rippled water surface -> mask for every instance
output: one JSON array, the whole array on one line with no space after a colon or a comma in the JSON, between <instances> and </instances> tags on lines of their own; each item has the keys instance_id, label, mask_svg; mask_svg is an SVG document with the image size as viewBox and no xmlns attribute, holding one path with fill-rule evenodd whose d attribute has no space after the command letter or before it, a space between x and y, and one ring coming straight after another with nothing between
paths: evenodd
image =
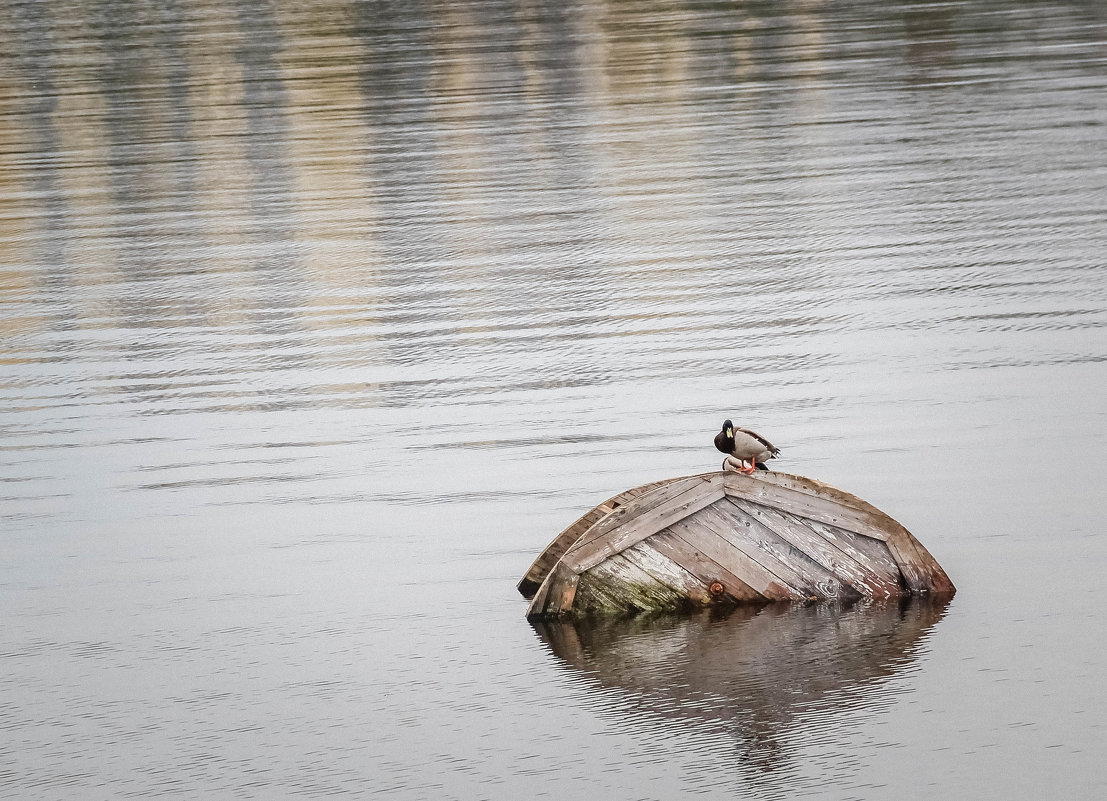
<instances>
[{"instance_id":1,"label":"rippled water surface","mask_svg":"<svg viewBox=\"0 0 1107 801\"><path fill-rule=\"evenodd\" d=\"M1107 465L1107 9L1097 2L783 3L571 3L0 0L0 795L21 798L350 796L394 799L675 798L696 794L767 799L1100 798L1107 783L1107 654L1099 583L1107 565L1102 478ZM825 480L868 499L905 523L938 558L960 589L949 605L768 610L593 625L529 625L514 584L546 542L584 510L626 487L718 466L710 440L724 416L760 429L785 451L778 468Z\"/></svg>"}]
</instances>

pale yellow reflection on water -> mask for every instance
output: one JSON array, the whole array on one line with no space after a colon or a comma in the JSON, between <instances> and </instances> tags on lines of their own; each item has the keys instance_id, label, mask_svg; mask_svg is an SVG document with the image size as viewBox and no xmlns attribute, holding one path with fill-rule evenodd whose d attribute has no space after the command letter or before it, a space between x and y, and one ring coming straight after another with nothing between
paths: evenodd
<instances>
[{"instance_id":1,"label":"pale yellow reflection on water","mask_svg":"<svg viewBox=\"0 0 1107 801\"><path fill-rule=\"evenodd\" d=\"M41 2L0 2L0 708L2 785L17 798L120 796L457 798L582 797L930 798L938 791L979 799L1093 798L1105 784L1102 675L1107 662L1096 590L1103 570L1107 284L1104 11L1094 3L711 3ZM949 607L795 610L534 631L513 585L545 543L582 511L628 486L717 466L711 439L724 416L765 432L784 452L778 468L823 479L868 499L903 521L941 561L960 590Z\"/></svg>"}]
</instances>

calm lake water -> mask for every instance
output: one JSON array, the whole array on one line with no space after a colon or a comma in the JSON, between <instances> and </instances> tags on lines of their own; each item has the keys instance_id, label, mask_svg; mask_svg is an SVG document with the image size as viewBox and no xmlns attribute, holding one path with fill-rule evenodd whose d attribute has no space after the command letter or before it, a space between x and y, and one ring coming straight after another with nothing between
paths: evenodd
<instances>
[{"instance_id":1,"label":"calm lake water","mask_svg":"<svg viewBox=\"0 0 1107 801\"><path fill-rule=\"evenodd\" d=\"M467 799L569 798L1100 799L1107 784L1107 632L1099 583L1107 566L1107 5L1091 2L415 2L0 0L0 795L24 800L125 797ZM585 626L528 624L514 584L551 537L587 509L623 488L719 466L711 440L724 416L762 431L784 450L775 467L840 485L898 517L931 550L960 589L952 602L891 608L785 608Z\"/></svg>"}]
</instances>

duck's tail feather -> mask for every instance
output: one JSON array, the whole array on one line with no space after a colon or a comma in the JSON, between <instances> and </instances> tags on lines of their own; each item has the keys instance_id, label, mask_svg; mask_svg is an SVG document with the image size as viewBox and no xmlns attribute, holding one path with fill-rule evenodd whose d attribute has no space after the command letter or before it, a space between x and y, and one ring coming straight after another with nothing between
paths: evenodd
<instances>
[{"instance_id":1,"label":"duck's tail feather","mask_svg":"<svg viewBox=\"0 0 1107 801\"><path fill-rule=\"evenodd\" d=\"M766 471L770 471L766 464L762 462L755 462L756 469Z\"/></svg>"}]
</instances>

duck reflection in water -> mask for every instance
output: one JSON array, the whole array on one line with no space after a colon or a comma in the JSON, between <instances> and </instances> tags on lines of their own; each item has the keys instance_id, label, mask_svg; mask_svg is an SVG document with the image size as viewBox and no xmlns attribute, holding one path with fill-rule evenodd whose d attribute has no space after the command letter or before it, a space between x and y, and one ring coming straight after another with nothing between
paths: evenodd
<instances>
[{"instance_id":1,"label":"duck reflection in water","mask_svg":"<svg viewBox=\"0 0 1107 801\"><path fill-rule=\"evenodd\" d=\"M806 711L817 705L822 718L830 719L834 712L860 708L880 702L882 681L911 667L930 629L942 618L950 601L908 597L899 602L881 603L743 606L722 612L705 611L689 616L644 614L633 618L581 620L536 620L531 623L554 655L604 688L597 701L607 707L612 706L611 688L623 692L619 709L679 727L720 728L733 737L742 755L743 771L769 775L785 769L793 761L786 744Z\"/></svg>"}]
</instances>

